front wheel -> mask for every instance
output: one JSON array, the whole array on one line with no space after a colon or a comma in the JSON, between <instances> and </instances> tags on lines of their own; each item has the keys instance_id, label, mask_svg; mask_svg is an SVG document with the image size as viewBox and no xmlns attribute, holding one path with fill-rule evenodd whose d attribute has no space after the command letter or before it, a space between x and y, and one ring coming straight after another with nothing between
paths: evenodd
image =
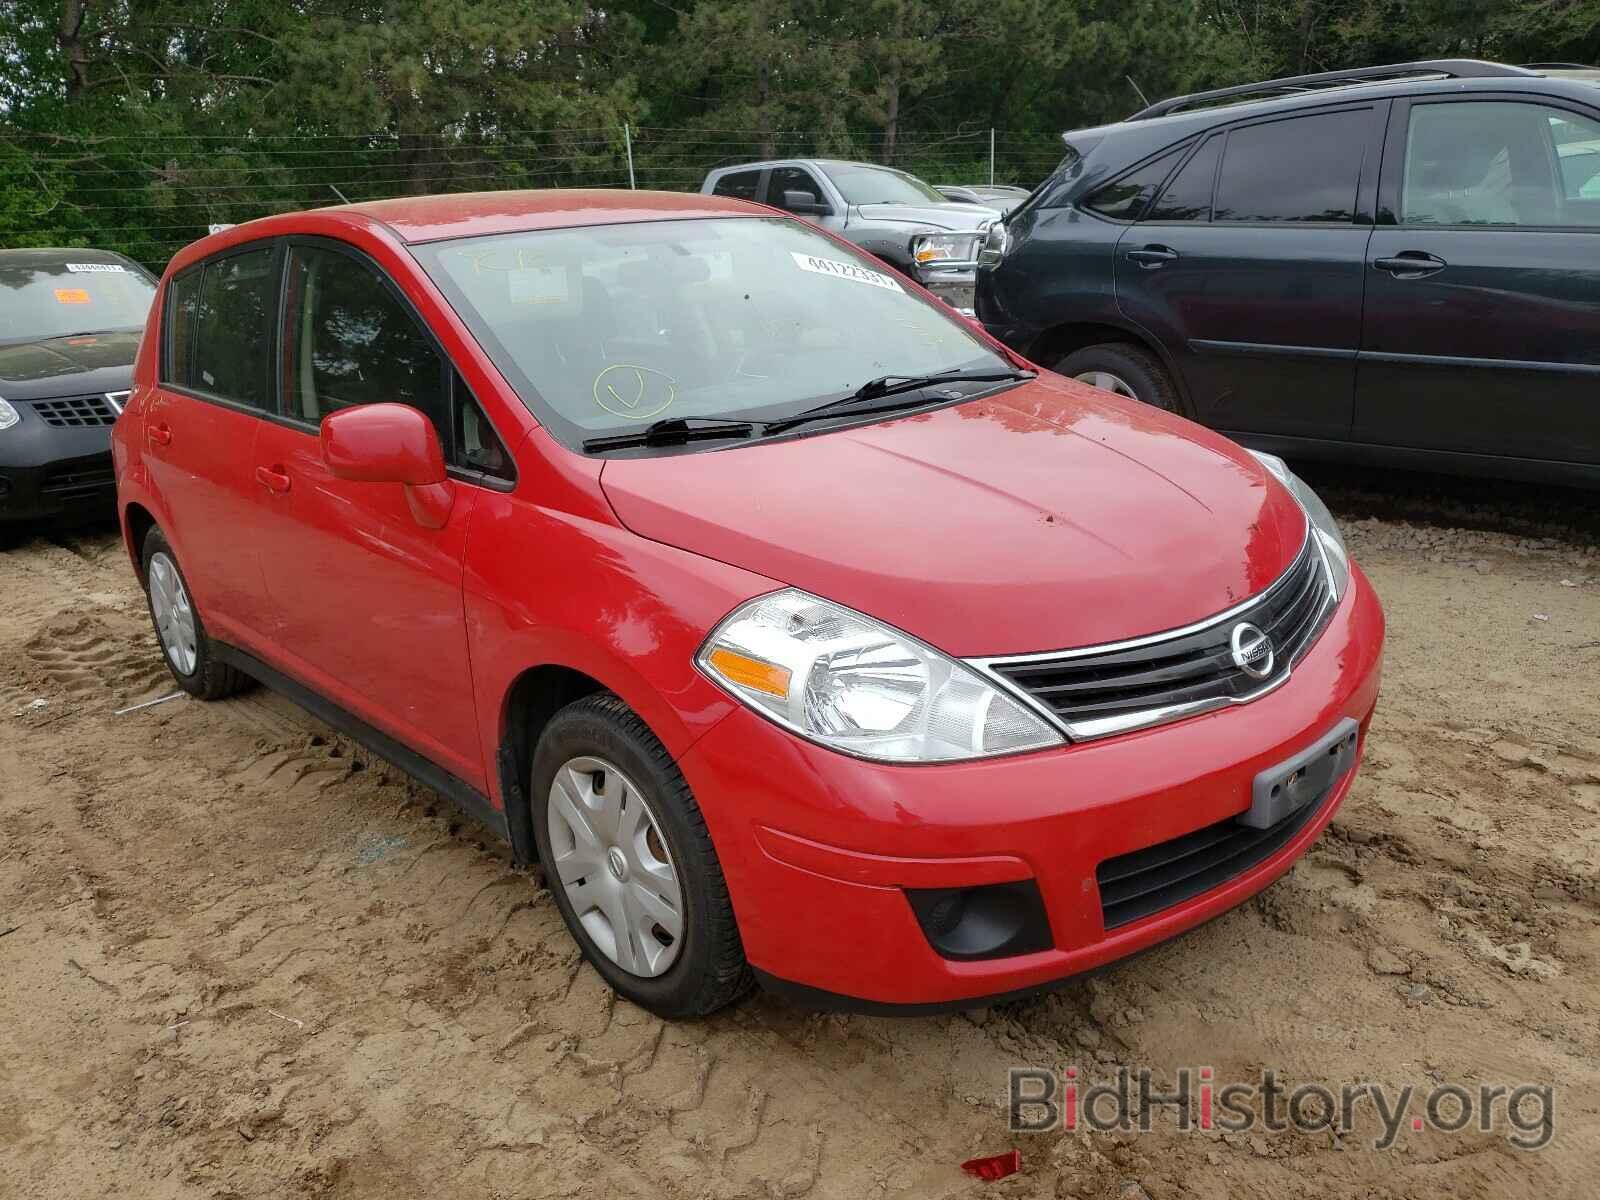
<instances>
[{"instance_id":1,"label":"front wheel","mask_svg":"<svg viewBox=\"0 0 1600 1200\"><path fill-rule=\"evenodd\" d=\"M1162 362L1147 349L1128 343L1103 343L1077 350L1063 357L1054 368L1058 373L1081 382L1172 412L1181 413L1182 409L1177 391Z\"/></svg>"},{"instance_id":2,"label":"front wheel","mask_svg":"<svg viewBox=\"0 0 1600 1200\"><path fill-rule=\"evenodd\" d=\"M162 653L173 676L183 690L201 699L216 700L230 696L251 685L250 677L218 660L172 548L158 529L147 534L142 550L143 577L150 612Z\"/></svg>"},{"instance_id":3,"label":"front wheel","mask_svg":"<svg viewBox=\"0 0 1600 1200\"><path fill-rule=\"evenodd\" d=\"M586 958L618 994L663 1017L701 1016L736 1000L752 983L722 871L699 807L664 747L639 717L614 695L603 693L578 700L557 713L543 732L533 758L530 795L537 850L561 915Z\"/></svg>"}]
</instances>

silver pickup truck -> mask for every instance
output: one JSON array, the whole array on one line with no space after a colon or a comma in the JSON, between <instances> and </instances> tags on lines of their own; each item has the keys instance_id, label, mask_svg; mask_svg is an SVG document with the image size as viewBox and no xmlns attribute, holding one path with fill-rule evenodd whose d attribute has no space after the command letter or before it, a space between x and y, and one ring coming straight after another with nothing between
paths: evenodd
<instances>
[{"instance_id":1,"label":"silver pickup truck","mask_svg":"<svg viewBox=\"0 0 1600 1200\"><path fill-rule=\"evenodd\" d=\"M708 173L699 191L767 203L827 228L917 279L942 299L969 316L972 312L977 254L989 225L1000 217L999 210L983 205L953 202L916 177L905 172L874 164L820 159L783 159L721 167Z\"/></svg>"}]
</instances>

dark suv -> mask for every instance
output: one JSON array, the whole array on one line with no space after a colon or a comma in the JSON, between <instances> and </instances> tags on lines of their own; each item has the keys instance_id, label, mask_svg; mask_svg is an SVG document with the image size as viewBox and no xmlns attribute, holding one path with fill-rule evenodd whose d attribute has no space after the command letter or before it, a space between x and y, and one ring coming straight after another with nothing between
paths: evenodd
<instances>
[{"instance_id":1,"label":"dark suv","mask_svg":"<svg viewBox=\"0 0 1600 1200\"><path fill-rule=\"evenodd\" d=\"M1600 70L1555 64L1526 67L1453 59L1297 77L1165 100L1118 124L1066 134L1067 156L1051 177L991 233L981 256L975 308L990 331L1031 358L1071 376L1196 418L1255 447L1293 456L1354 458L1377 463L1597 485L1600 472Z\"/></svg>"}]
</instances>

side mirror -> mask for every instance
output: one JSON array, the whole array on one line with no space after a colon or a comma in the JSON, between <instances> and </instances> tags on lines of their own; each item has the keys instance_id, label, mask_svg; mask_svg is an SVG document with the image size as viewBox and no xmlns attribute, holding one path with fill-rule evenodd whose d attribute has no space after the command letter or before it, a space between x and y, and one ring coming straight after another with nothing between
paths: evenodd
<instances>
[{"instance_id":1,"label":"side mirror","mask_svg":"<svg viewBox=\"0 0 1600 1200\"><path fill-rule=\"evenodd\" d=\"M808 191L798 190L784 190L782 207L789 212L806 215L831 215L831 208L821 202L815 194Z\"/></svg>"},{"instance_id":2,"label":"side mirror","mask_svg":"<svg viewBox=\"0 0 1600 1200\"><path fill-rule=\"evenodd\" d=\"M331 413L321 421L320 442L324 463L335 478L365 483L397 483L405 486L408 504L416 521L427 528L443 528L453 504L453 492L448 482L441 444L432 422L420 410L393 402L352 407Z\"/></svg>"}]
</instances>

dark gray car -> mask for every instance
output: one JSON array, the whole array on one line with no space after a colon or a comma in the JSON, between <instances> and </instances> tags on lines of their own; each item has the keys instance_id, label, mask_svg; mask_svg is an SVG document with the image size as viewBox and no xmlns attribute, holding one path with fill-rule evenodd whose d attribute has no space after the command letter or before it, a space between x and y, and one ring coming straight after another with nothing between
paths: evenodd
<instances>
[{"instance_id":1,"label":"dark gray car","mask_svg":"<svg viewBox=\"0 0 1600 1200\"><path fill-rule=\"evenodd\" d=\"M157 284L141 266L112 252L75 248L0 251L0 523L66 515L113 514L115 492L108 435L131 388L133 363Z\"/></svg>"},{"instance_id":2,"label":"dark gray car","mask_svg":"<svg viewBox=\"0 0 1600 1200\"><path fill-rule=\"evenodd\" d=\"M978 276L976 309L990 331L1037 361L1088 382L1190 415L1255 447L1277 453L1579 483L1600 481L1600 71L1448 60L1301 77L1163 101L1119 124L1066 134L1067 157L1049 181L990 234Z\"/></svg>"}]
</instances>

